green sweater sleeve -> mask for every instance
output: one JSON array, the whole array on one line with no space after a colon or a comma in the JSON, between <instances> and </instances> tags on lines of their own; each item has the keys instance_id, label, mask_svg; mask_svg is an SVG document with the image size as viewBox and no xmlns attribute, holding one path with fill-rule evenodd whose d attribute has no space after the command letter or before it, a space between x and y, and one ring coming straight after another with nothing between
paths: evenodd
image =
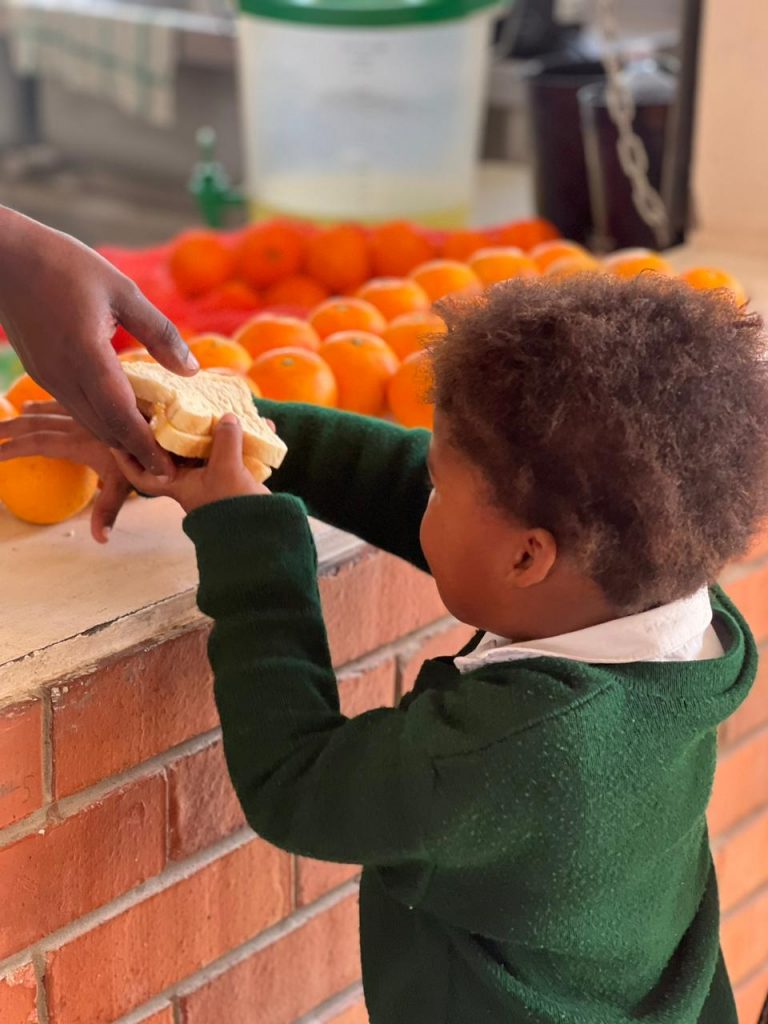
<instances>
[{"instance_id":1,"label":"green sweater sleeve","mask_svg":"<svg viewBox=\"0 0 768 1024\"><path fill-rule=\"evenodd\" d=\"M299 496L314 517L358 536L367 542L405 559L420 568L427 570L419 540L419 526L430 492L426 461L430 435L426 430L408 430L384 421L309 405L275 402L259 399L256 403L261 414L275 421L278 432L289 447L283 466L267 481L270 489Z\"/></svg>"},{"instance_id":2,"label":"green sweater sleeve","mask_svg":"<svg viewBox=\"0 0 768 1024\"><path fill-rule=\"evenodd\" d=\"M432 768L423 744L417 741L411 716L394 708L381 708L349 720L340 713L337 684L330 657L317 587L315 550L304 509L297 498L273 495L233 499L202 507L188 516L183 527L196 546L200 576L198 607L215 621L208 647L228 769L249 824L263 837L288 851L332 861L382 865L425 861L423 833L430 803Z\"/></svg>"}]
</instances>

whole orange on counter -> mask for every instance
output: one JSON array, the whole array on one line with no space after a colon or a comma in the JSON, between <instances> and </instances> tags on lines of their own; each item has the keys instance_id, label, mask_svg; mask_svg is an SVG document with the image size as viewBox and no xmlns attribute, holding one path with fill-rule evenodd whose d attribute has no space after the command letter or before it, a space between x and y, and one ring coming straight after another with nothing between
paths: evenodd
<instances>
[{"instance_id":1,"label":"whole orange on counter","mask_svg":"<svg viewBox=\"0 0 768 1024\"><path fill-rule=\"evenodd\" d=\"M410 428L421 427L432 430L434 422L434 405L428 401L428 397L432 382L431 361L428 351L424 350L407 357L388 383L387 395L389 407L396 420L402 425Z\"/></svg>"},{"instance_id":2,"label":"whole orange on counter","mask_svg":"<svg viewBox=\"0 0 768 1024\"><path fill-rule=\"evenodd\" d=\"M14 406L4 397L0 396L0 421L10 419L18 415L18 412Z\"/></svg>"},{"instance_id":3,"label":"whole orange on counter","mask_svg":"<svg viewBox=\"0 0 768 1024\"><path fill-rule=\"evenodd\" d=\"M429 309L430 298L420 284L410 278L380 277L371 279L358 289L356 295L377 308L387 322L404 313Z\"/></svg>"},{"instance_id":4,"label":"whole orange on counter","mask_svg":"<svg viewBox=\"0 0 768 1024\"><path fill-rule=\"evenodd\" d=\"M330 367L338 385L338 403L340 408L362 414L379 415L386 410L386 385L397 369L400 361L392 350L379 336L367 332L343 331L330 336L321 346L320 354Z\"/></svg>"},{"instance_id":5,"label":"whole orange on counter","mask_svg":"<svg viewBox=\"0 0 768 1024\"><path fill-rule=\"evenodd\" d=\"M746 291L741 283L731 274L721 268L711 267L696 267L683 272L680 276L692 287L698 290L726 290L732 294L734 302L739 306L745 305L748 300Z\"/></svg>"},{"instance_id":6,"label":"whole orange on counter","mask_svg":"<svg viewBox=\"0 0 768 1024\"><path fill-rule=\"evenodd\" d=\"M515 247L489 247L478 250L469 261L469 265L485 287L518 277L532 277L539 276L540 271L538 266L533 259Z\"/></svg>"},{"instance_id":7,"label":"whole orange on counter","mask_svg":"<svg viewBox=\"0 0 768 1024\"><path fill-rule=\"evenodd\" d=\"M587 252L581 254L574 254L566 256L549 263L544 272L545 276L551 278L562 278L576 275L580 273L597 272L603 272L603 267L599 260Z\"/></svg>"},{"instance_id":8,"label":"whole orange on counter","mask_svg":"<svg viewBox=\"0 0 768 1024\"><path fill-rule=\"evenodd\" d=\"M305 249L305 241L302 231L295 225L277 222L252 225L245 231L235 252L236 271L239 276L254 288L267 287L286 277L297 274L303 262Z\"/></svg>"},{"instance_id":9,"label":"whole orange on counter","mask_svg":"<svg viewBox=\"0 0 768 1024\"><path fill-rule=\"evenodd\" d=\"M287 277L277 282L265 290L263 297L265 305L272 307L288 307L301 312L308 312L328 297L328 289L308 276L299 274Z\"/></svg>"},{"instance_id":10,"label":"whole orange on counter","mask_svg":"<svg viewBox=\"0 0 768 1024\"><path fill-rule=\"evenodd\" d=\"M478 230L457 230L448 235L442 246L440 254L443 258L466 262L479 250L489 247L492 243L489 233Z\"/></svg>"},{"instance_id":11,"label":"whole orange on counter","mask_svg":"<svg viewBox=\"0 0 768 1024\"><path fill-rule=\"evenodd\" d=\"M437 256L437 249L424 230L408 221L395 221L380 225L371 230L369 242L373 274L379 277L406 277L416 266Z\"/></svg>"},{"instance_id":12,"label":"whole orange on counter","mask_svg":"<svg viewBox=\"0 0 768 1024\"><path fill-rule=\"evenodd\" d=\"M445 259L437 259L421 265L412 272L411 278L422 287L427 294L431 303L436 302L447 295L478 290L482 287L480 280L472 269L466 264L458 261Z\"/></svg>"},{"instance_id":13,"label":"whole orange on counter","mask_svg":"<svg viewBox=\"0 0 768 1024\"><path fill-rule=\"evenodd\" d=\"M395 318L387 327L382 336L384 340L392 349L399 359L404 359L415 352L421 351L430 340L446 332L446 325L442 318L432 311L426 310L407 313Z\"/></svg>"},{"instance_id":14,"label":"whole orange on counter","mask_svg":"<svg viewBox=\"0 0 768 1024\"><path fill-rule=\"evenodd\" d=\"M371 265L366 234L359 225L349 224L325 229L309 240L305 267L310 276L335 293L344 293L354 290L370 277Z\"/></svg>"},{"instance_id":15,"label":"whole orange on counter","mask_svg":"<svg viewBox=\"0 0 768 1024\"><path fill-rule=\"evenodd\" d=\"M234 275L235 265L235 256L231 249L212 231L193 230L182 234L173 245L170 255L169 264L171 276L178 289L184 296L191 297L204 294L224 284Z\"/></svg>"},{"instance_id":16,"label":"whole orange on counter","mask_svg":"<svg viewBox=\"0 0 768 1024\"><path fill-rule=\"evenodd\" d=\"M37 456L28 456L0 463L0 500L14 516L26 522L41 525L55 524L72 517L84 509L95 495L98 482L97 474L88 467L64 460Z\"/></svg>"},{"instance_id":17,"label":"whole orange on counter","mask_svg":"<svg viewBox=\"0 0 768 1024\"><path fill-rule=\"evenodd\" d=\"M300 347L288 347L264 353L255 360L248 375L256 384L265 398L286 401L301 402L325 406L336 406L338 394L337 384L330 366L317 353Z\"/></svg>"},{"instance_id":18,"label":"whole orange on counter","mask_svg":"<svg viewBox=\"0 0 768 1024\"><path fill-rule=\"evenodd\" d=\"M202 369L219 368L229 368L241 373L246 373L252 362L252 357L246 349L236 341L221 335L211 333L196 336L188 341L189 349L197 359Z\"/></svg>"},{"instance_id":19,"label":"whole orange on counter","mask_svg":"<svg viewBox=\"0 0 768 1024\"><path fill-rule=\"evenodd\" d=\"M267 352L281 348L302 348L312 351L318 351L320 340L314 328L305 320L297 317L272 313L261 313L246 322L234 335L234 340L241 346L255 359Z\"/></svg>"},{"instance_id":20,"label":"whole orange on counter","mask_svg":"<svg viewBox=\"0 0 768 1024\"><path fill-rule=\"evenodd\" d=\"M349 297L333 297L319 304L309 315L309 322L321 339L343 330L358 330L380 334L386 329L386 320L377 307L364 299Z\"/></svg>"},{"instance_id":21,"label":"whole orange on counter","mask_svg":"<svg viewBox=\"0 0 768 1024\"><path fill-rule=\"evenodd\" d=\"M6 400L21 413L25 402L50 401L53 397L25 372L12 383L5 395Z\"/></svg>"},{"instance_id":22,"label":"whole orange on counter","mask_svg":"<svg viewBox=\"0 0 768 1024\"><path fill-rule=\"evenodd\" d=\"M542 218L529 218L498 226L490 230L494 245L507 246L516 246L529 253L533 249L542 243L560 238L560 233L556 227L548 221Z\"/></svg>"},{"instance_id":23,"label":"whole orange on counter","mask_svg":"<svg viewBox=\"0 0 768 1024\"><path fill-rule=\"evenodd\" d=\"M567 258L576 258L589 255L588 251L578 243L558 238L543 242L534 247L528 254L534 261L542 273L546 272L549 266L557 261Z\"/></svg>"},{"instance_id":24,"label":"whole orange on counter","mask_svg":"<svg viewBox=\"0 0 768 1024\"><path fill-rule=\"evenodd\" d=\"M623 279L630 279L642 273L657 273L665 275L669 275L673 273L671 266L660 254L652 250L641 248L631 248L616 251L605 258L602 264L605 270Z\"/></svg>"}]
</instances>

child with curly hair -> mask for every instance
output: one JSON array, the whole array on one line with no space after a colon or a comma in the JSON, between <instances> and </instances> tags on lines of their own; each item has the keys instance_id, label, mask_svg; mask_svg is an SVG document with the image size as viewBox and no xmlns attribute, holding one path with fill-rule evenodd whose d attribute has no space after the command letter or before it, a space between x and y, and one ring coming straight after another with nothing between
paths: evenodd
<instances>
[{"instance_id":1,"label":"child with curly hair","mask_svg":"<svg viewBox=\"0 0 768 1024\"><path fill-rule=\"evenodd\" d=\"M309 857L362 864L361 929L365 995L373 1024L737 1024L733 998L719 946L717 887L704 819L716 762L716 728L743 702L755 675L757 652L748 627L715 582L726 562L743 554L768 511L768 378L761 322L719 295L697 293L678 281L648 276L628 282L590 274L556 282L514 281L442 310L449 332L434 347L436 418L433 436L340 412L258 401L290 448L268 491L242 468L240 426L224 418L208 465L160 482L120 455L123 474L141 491L175 497L189 513L183 527L196 545L200 572L199 605L214 621L209 650L229 772L251 827L278 846ZM307 511L431 572L447 608L478 633L458 655L427 661L402 703L348 719L341 714L317 589L316 560ZM102 470L110 455L62 415L33 414L2 425L2 459L37 452L80 458Z\"/></svg>"}]
</instances>

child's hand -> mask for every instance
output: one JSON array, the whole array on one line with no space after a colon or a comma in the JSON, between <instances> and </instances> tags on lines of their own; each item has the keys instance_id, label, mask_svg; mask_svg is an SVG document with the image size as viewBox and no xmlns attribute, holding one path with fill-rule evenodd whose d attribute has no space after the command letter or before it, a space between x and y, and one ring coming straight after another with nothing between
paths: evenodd
<instances>
[{"instance_id":1,"label":"child's hand","mask_svg":"<svg viewBox=\"0 0 768 1024\"><path fill-rule=\"evenodd\" d=\"M174 478L158 477L144 469L136 460L122 452L113 450L112 454L121 472L138 491L151 496L169 496L178 502L188 513L204 505L230 498L255 494L270 494L269 490L262 484L257 483L243 463L242 448L242 427L234 415L227 414L220 421L214 432L212 450L208 462L200 468L189 468L177 467Z\"/></svg>"},{"instance_id":2,"label":"child's hand","mask_svg":"<svg viewBox=\"0 0 768 1024\"><path fill-rule=\"evenodd\" d=\"M89 466L97 473L101 481L101 488L94 501L91 518L91 529L94 539L100 543L105 543L118 514L132 488L115 463L109 448L92 435L75 420L56 402L27 402L22 415L0 422L0 462L26 456L42 456L63 459Z\"/></svg>"}]
</instances>

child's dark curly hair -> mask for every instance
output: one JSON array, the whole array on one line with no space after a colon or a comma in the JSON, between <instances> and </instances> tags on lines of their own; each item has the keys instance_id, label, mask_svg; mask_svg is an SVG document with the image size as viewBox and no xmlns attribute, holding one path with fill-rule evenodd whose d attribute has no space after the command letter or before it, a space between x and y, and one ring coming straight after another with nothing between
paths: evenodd
<instances>
[{"instance_id":1,"label":"child's dark curly hair","mask_svg":"<svg viewBox=\"0 0 768 1024\"><path fill-rule=\"evenodd\" d=\"M650 274L625 282L606 274L585 274L557 281L516 280L492 288L480 299L442 304L449 332L434 345L435 402L447 421L449 440L485 473L496 505L529 524L549 529L563 549L625 615L680 598L715 580L727 561L744 553L768 510L768 366L761 318L740 312L724 294L696 292L685 283Z\"/></svg>"}]
</instances>

